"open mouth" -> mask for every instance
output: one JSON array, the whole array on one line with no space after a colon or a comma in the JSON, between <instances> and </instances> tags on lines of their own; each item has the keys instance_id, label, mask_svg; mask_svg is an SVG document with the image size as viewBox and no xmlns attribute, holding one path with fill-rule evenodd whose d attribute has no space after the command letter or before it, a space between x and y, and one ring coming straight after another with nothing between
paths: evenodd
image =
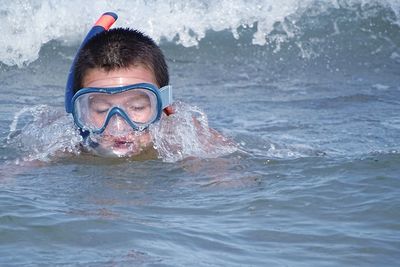
<instances>
[{"instance_id":1,"label":"open mouth","mask_svg":"<svg viewBox=\"0 0 400 267\"><path fill-rule=\"evenodd\" d=\"M113 145L113 147L117 147L121 148L130 147L134 145L134 142L126 140L114 140Z\"/></svg>"},{"instance_id":2,"label":"open mouth","mask_svg":"<svg viewBox=\"0 0 400 267\"><path fill-rule=\"evenodd\" d=\"M122 140L117 140L113 142L118 145L128 144L132 144L133 142L126 141Z\"/></svg>"}]
</instances>

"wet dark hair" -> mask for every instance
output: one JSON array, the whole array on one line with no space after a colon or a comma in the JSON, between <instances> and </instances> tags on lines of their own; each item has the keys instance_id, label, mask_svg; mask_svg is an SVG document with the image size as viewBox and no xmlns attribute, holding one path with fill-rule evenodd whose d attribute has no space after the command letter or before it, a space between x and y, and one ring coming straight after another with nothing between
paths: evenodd
<instances>
[{"instance_id":1,"label":"wet dark hair","mask_svg":"<svg viewBox=\"0 0 400 267\"><path fill-rule=\"evenodd\" d=\"M126 28L116 28L108 31L101 32L88 41L80 51L76 63L74 71L74 94L83 87L83 79L89 70L97 68L107 71L111 71L123 68L127 68L140 65L147 68L153 72L159 87L162 87L169 84L169 80L168 67L165 61L164 56L161 50L152 39L139 31Z\"/></svg>"}]
</instances>

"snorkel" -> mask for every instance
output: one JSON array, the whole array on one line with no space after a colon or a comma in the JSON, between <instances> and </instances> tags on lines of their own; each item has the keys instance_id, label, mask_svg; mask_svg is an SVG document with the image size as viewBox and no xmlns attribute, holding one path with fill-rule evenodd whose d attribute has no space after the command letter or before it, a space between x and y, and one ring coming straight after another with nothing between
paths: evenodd
<instances>
[{"instance_id":1,"label":"snorkel","mask_svg":"<svg viewBox=\"0 0 400 267\"><path fill-rule=\"evenodd\" d=\"M65 108L67 113L72 113L72 99L74 95L74 77L75 67L79 52L86 43L92 38L96 35L102 32L110 29L113 24L114 24L118 17L116 13L110 12L106 12L99 18L91 29L86 36L79 48L74 59L73 63L70 68L66 87L65 96Z\"/></svg>"},{"instance_id":2,"label":"snorkel","mask_svg":"<svg viewBox=\"0 0 400 267\"><path fill-rule=\"evenodd\" d=\"M102 14L87 34L80 46L75 56L72 64L69 71L66 87L65 96L65 109L67 113L72 113L72 99L74 95L74 75L76 63L79 54L81 50L88 41L96 35L102 32L109 30L118 18L117 14L111 12L107 12ZM97 142L94 142L88 138L89 132L85 131L80 128L80 133L83 138L85 143L95 151L98 146ZM106 154L106 150L105 152L100 154Z\"/></svg>"}]
</instances>

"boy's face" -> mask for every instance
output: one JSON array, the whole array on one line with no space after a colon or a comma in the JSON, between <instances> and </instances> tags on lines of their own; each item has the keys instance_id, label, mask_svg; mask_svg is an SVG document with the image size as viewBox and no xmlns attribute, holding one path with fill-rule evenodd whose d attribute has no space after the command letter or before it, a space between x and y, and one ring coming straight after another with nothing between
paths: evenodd
<instances>
[{"instance_id":1,"label":"boy's face","mask_svg":"<svg viewBox=\"0 0 400 267\"><path fill-rule=\"evenodd\" d=\"M101 149L115 154L119 156L130 156L139 154L145 148L151 144L151 137L148 131L135 132L129 124L120 116L113 115L103 133L94 137L95 140L99 145ZM119 69L108 72L102 69L92 69L86 74L83 80L83 87L113 87L141 83L146 83L157 84L155 77L152 71L140 65L124 69ZM129 112L134 113L138 121L145 120L149 115L149 99L142 95L138 94L132 94L129 92L123 92L113 95L99 95L91 100L91 109L96 112L90 112L90 120L99 127L104 121L105 112L101 112L113 106L120 106L129 101L136 103Z\"/></svg>"}]
</instances>

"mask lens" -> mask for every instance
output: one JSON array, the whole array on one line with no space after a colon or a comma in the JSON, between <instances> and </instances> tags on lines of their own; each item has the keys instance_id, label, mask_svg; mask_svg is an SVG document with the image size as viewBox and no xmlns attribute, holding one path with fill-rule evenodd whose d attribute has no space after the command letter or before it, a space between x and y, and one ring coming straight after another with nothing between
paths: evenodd
<instances>
[{"instance_id":1,"label":"mask lens","mask_svg":"<svg viewBox=\"0 0 400 267\"><path fill-rule=\"evenodd\" d=\"M142 89L134 89L136 90L127 91L122 93L125 100L124 103L121 107L127 114L131 121L140 125L151 123L155 119L157 115L157 99L155 94L148 90Z\"/></svg>"},{"instance_id":2,"label":"mask lens","mask_svg":"<svg viewBox=\"0 0 400 267\"><path fill-rule=\"evenodd\" d=\"M148 89L136 88L129 90L115 93L105 92L89 92L81 95L74 100L74 117L80 127L92 131L101 131L104 127L108 127L107 125L114 115L118 115L128 123L137 126L137 128L144 128L156 120L158 113L157 95Z\"/></svg>"}]
</instances>

